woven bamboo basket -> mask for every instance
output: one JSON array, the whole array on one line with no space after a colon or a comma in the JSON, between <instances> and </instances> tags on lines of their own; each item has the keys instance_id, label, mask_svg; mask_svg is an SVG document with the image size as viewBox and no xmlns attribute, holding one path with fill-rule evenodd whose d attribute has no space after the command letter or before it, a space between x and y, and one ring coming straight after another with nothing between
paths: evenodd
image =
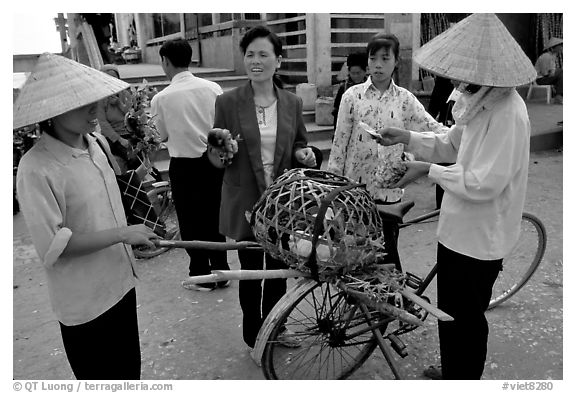
<instances>
[{"instance_id":1,"label":"woven bamboo basket","mask_svg":"<svg viewBox=\"0 0 576 393\"><path fill-rule=\"evenodd\" d=\"M251 215L251 226L256 239L267 253L278 259L282 260L290 267L308 273L323 281L333 277L351 273L356 269L368 264L382 263L385 254L381 219L372 198L363 186L345 177L319 170L299 168L288 171L276 179L263 194L256 204Z\"/></svg>"}]
</instances>

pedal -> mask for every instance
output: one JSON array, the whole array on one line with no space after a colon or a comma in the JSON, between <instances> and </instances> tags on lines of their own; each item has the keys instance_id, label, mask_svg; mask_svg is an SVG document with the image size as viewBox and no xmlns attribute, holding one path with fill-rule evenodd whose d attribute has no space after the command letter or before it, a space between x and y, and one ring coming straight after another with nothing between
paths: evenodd
<instances>
[{"instance_id":1,"label":"pedal","mask_svg":"<svg viewBox=\"0 0 576 393\"><path fill-rule=\"evenodd\" d=\"M395 334L391 333L386 336L386 338L391 341L390 342L392 347L398 355L404 358L409 355L408 354L407 348L406 346L401 339L396 336Z\"/></svg>"},{"instance_id":2,"label":"pedal","mask_svg":"<svg viewBox=\"0 0 576 393\"><path fill-rule=\"evenodd\" d=\"M423 281L421 278L409 272L405 272L405 285L409 287L416 290L419 289Z\"/></svg>"}]
</instances>

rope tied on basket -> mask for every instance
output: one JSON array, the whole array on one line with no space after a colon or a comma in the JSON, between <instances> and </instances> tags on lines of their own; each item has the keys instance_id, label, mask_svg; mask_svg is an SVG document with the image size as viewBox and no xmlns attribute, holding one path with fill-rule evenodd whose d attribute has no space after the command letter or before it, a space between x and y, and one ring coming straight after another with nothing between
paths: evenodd
<instances>
[{"instance_id":1,"label":"rope tied on basket","mask_svg":"<svg viewBox=\"0 0 576 393\"><path fill-rule=\"evenodd\" d=\"M312 236L312 250L305 265L310 268L312 276L315 280L320 281L318 271L317 250L318 240L323 229L323 225L327 211L332 201L338 196L340 192L358 187L365 187L360 184L350 184L348 185L339 187L330 192L321 202L319 211L318 211L314 225Z\"/></svg>"}]
</instances>

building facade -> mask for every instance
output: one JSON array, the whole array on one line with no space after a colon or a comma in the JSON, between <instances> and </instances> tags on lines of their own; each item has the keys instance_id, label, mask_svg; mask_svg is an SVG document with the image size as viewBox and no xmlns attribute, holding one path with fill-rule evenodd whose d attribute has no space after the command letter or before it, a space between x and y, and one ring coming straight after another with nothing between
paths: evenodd
<instances>
[{"instance_id":1,"label":"building facade","mask_svg":"<svg viewBox=\"0 0 576 393\"><path fill-rule=\"evenodd\" d=\"M412 51L420 45L420 14L350 14L304 13L264 14L253 13L174 14L114 14L120 46L129 45L135 29L136 43L141 50L143 63L160 63L158 51L164 41L177 37L187 39L193 47L193 60L200 66L232 70L239 74L244 74L242 56L239 49L239 41L248 28L261 24L266 25L283 40L283 59L279 75L287 82L293 84L306 82L315 84L320 89L334 84L348 53L365 49L367 40L373 35L380 32L392 33L398 36L401 46L401 62L398 82L407 87L418 73L417 69L412 63Z\"/></svg>"},{"instance_id":2,"label":"building facade","mask_svg":"<svg viewBox=\"0 0 576 393\"><path fill-rule=\"evenodd\" d=\"M424 43L469 14L384 13L360 14L316 13L158 13L70 14L66 16L70 43L68 56L94 67L100 67L103 63L115 61L102 47L113 41L118 48L132 48L138 55L139 61L152 64L160 64L158 52L162 44L168 39L183 38L189 41L193 49L193 63L197 66L227 70L236 75L244 74L243 60L239 47L239 40L249 28L261 24L266 25L280 37L283 43L283 60L279 75L287 83L293 85L306 82L316 84L319 95L330 95L328 88L338 82L347 54L365 49L366 43L372 35L382 32L395 34L399 39L401 48L399 70L394 79L399 85L414 91L422 89L422 80L428 75L412 62L412 53ZM497 14L531 60L535 61L546 41L553 36L562 38L562 14L532 14Z\"/></svg>"}]
</instances>

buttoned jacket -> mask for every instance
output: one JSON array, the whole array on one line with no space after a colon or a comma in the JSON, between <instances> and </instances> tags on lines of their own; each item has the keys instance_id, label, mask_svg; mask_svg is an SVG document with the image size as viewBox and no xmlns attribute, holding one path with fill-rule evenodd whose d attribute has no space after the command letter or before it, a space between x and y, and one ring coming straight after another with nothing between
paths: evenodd
<instances>
[{"instance_id":1,"label":"buttoned jacket","mask_svg":"<svg viewBox=\"0 0 576 393\"><path fill-rule=\"evenodd\" d=\"M228 129L238 141L238 152L234 157L231 165L226 168L223 180L220 214L220 232L224 235L236 240L250 239L253 235L244 212L251 211L255 203L266 188L261 152L261 144L260 133L256 115L253 90L249 82L245 85L217 97L216 104L214 127ZM294 153L296 149L307 146L306 131L302 114L302 100L294 94L285 90L275 87L277 99L277 133L274 156L273 179L280 175L285 171L293 167Z\"/></svg>"}]
</instances>

